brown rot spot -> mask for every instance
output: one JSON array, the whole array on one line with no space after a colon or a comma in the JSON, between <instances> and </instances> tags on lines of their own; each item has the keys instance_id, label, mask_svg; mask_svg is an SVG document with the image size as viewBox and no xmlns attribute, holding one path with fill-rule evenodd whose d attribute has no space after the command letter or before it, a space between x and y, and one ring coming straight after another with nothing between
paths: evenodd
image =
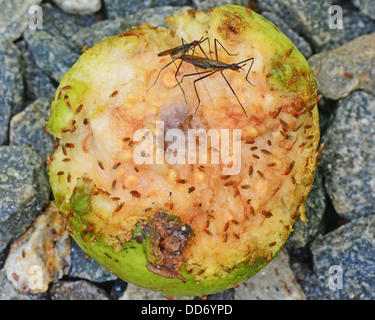
<instances>
[{"instance_id":1,"label":"brown rot spot","mask_svg":"<svg viewBox=\"0 0 375 320\"><path fill-rule=\"evenodd\" d=\"M150 249L151 251L147 258L147 269L152 272L163 277L173 279L179 279L185 283L186 279L179 273L179 269L183 262L183 253L193 231L189 225L181 222L177 216L171 215L161 211L161 212L156 213L151 223L143 224L143 231L147 230L150 235Z\"/></svg>"},{"instance_id":2,"label":"brown rot spot","mask_svg":"<svg viewBox=\"0 0 375 320\"><path fill-rule=\"evenodd\" d=\"M104 253L109 259L113 259L110 255L104 252Z\"/></svg>"},{"instance_id":3,"label":"brown rot spot","mask_svg":"<svg viewBox=\"0 0 375 320\"><path fill-rule=\"evenodd\" d=\"M231 22L233 21L228 21L227 24L228 29L233 33L236 34L240 33L239 32L239 28L238 24Z\"/></svg>"}]
</instances>

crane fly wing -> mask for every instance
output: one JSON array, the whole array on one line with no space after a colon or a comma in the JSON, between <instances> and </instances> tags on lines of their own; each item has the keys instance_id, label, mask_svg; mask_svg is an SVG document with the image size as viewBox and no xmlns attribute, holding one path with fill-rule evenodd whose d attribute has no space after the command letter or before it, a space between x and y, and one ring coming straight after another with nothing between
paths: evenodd
<instances>
[{"instance_id":1,"label":"crane fly wing","mask_svg":"<svg viewBox=\"0 0 375 320\"><path fill-rule=\"evenodd\" d=\"M174 52L174 50L177 48L173 48L166 50L159 53L158 52L158 56L164 56L169 55Z\"/></svg>"}]
</instances>

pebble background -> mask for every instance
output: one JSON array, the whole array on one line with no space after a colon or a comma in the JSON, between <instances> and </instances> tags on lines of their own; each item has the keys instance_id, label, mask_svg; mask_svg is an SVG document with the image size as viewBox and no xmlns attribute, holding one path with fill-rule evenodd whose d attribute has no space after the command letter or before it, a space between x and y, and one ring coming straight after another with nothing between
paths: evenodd
<instances>
[{"instance_id":1,"label":"pebble background","mask_svg":"<svg viewBox=\"0 0 375 320\"><path fill-rule=\"evenodd\" d=\"M309 62L319 86L320 99L319 104L322 139L325 144L313 188L307 200L306 213L309 223L296 222L294 232L279 255L265 268L255 276L237 287L205 298L213 300L277 299L322 300L347 299L375 300L375 145L375 16L375 4L373 0L216 0L95 0L64 0L42 1L9 0L0 2L0 259L0 300L62 300L73 299L109 300L167 299L163 294L143 289L119 280L91 259L62 231L55 230L61 218L54 210L45 160L54 145L53 137L45 132L45 123L49 116L49 108L59 81L79 57L84 46L90 47L105 37L118 34L130 27L144 22L165 27L164 18L168 15L190 9L206 10L213 7L233 3L250 7L271 21L292 40ZM44 267L46 289L41 290L30 281L29 267L36 261ZM43 30L28 29L29 7L35 4L43 8ZM329 7L339 4L343 14L343 29L331 29ZM44 251L48 249L53 250L54 258L50 261L50 255ZM202 299L202 297L182 297L181 299ZM14 263L22 258L22 263Z\"/></svg>"}]
</instances>

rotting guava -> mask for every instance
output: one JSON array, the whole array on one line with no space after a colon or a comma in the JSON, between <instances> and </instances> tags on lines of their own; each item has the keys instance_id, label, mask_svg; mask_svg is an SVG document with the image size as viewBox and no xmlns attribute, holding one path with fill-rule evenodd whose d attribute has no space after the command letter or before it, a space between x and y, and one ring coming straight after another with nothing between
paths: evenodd
<instances>
[{"instance_id":1,"label":"rotting guava","mask_svg":"<svg viewBox=\"0 0 375 320\"><path fill-rule=\"evenodd\" d=\"M293 224L299 217L304 221L304 203L313 182L316 165L316 154L320 136L317 106L317 87L307 62L291 41L271 23L251 10L242 6L226 5L207 12L188 12L171 16L166 19L169 29L145 24L104 40L84 52L60 83L53 103L48 128L59 143L48 159L50 180L56 203L67 220L67 226L73 238L85 252L114 274L125 281L170 295L202 296L230 288L254 275L270 261L282 247L292 231ZM213 147L213 140L208 139L208 163L192 159L185 153L185 163L162 162L142 163L135 161L135 155L142 158L150 149L154 160L157 152L164 151L164 158L176 156L175 139L157 141L161 130L166 133L171 129L179 129L187 138L189 129L240 131L240 154L235 154L231 162L221 158L216 164L209 161L220 151ZM188 42L206 37L210 40L201 44L208 57L215 60L214 39L219 40L218 52L219 60L226 63L235 63L254 57L253 65L246 80L249 63L237 70L223 71L234 92L219 72L194 83L200 76L188 76L178 85L184 75L203 71L184 61L175 76L178 60L162 70L157 82L153 85L161 68L172 60L167 56L158 56L158 53L181 45L181 38ZM147 151L140 148L149 136L155 145ZM240 164L238 173L226 174L235 161ZM144 128L144 139L135 139L135 134ZM195 137L197 150L204 142ZM192 54L202 56L198 48ZM196 112L198 96L201 102Z\"/></svg>"}]
</instances>

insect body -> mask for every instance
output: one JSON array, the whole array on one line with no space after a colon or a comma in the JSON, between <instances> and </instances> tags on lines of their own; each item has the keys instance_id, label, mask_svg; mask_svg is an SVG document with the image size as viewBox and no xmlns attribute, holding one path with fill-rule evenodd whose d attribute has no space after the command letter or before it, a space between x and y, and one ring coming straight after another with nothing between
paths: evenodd
<instances>
[{"instance_id":1,"label":"insect body","mask_svg":"<svg viewBox=\"0 0 375 320\"><path fill-rule=\"evenodd\" d=\"M247 62L252 61L248 71L245 79L252 85L250 81L248 80L248 76L254 62L254 58L250 58L237 63L228 64L220 61L218 59L216 40L215 38L215 48L216 60L211 59L206 57L201 57L190 55L186 55L180 58L184 61L192 64L196 67L200 69L207 70L200 72L183 75L180 83L183 81L184 77L197 75L202 76L195 80L194 81L194 87L198 100L198 105L195 112L196 113L199 107L200 103L200 99L196 87L196 83L218 72L220 72L223 77L239 103L245 114L247 118L247 114L245 109L240 101L237 96L234 90L225 76L223 71L229 69L229 70L238 71L243 70L243 68Z\"/></svg>"},{"instance_id":2,"label":"insect body","mask_svg":"<svg viewBox=\"0 0 375 320\"><path fill-rule=\"evenodd\" d=\"M181 39L182 43L182 45L158 53L158 56L165 56L169 55L171 57L172 61L171 61L160 69L155 81L152 86L147 90L149 90L155 85L162 71L177 60L182 59L179 65L178 66L176 65L177 69L175 75L176 80L182 91L185 97L185 95L184 91L182 88L177 79L177 76L180 68L183 62L183 57L187 55L191 50L193 55L196 47L199 47L203 54L206 56L205 52L204 51L201 46L202 43L208 40L208 38L203 38L203 37L199 40L195 40L189 43L188 43L183 39Z\"/></svg>"},{"instance_id":3,"label":"insect body","mask_svg":"<svg viewBox=\"0 0 375 320\"><path fill-rule=\"evenodd\" d=\"M163 56L170 55L170 57L174 60L178 59L185 55L191 50L195 51L195 48L205 41L209 39L207 38L203 39L203 36L199 41L197 40L191 41L193 42L187 43L183 38L182 41L183 45L166 50L162 52L158 53L158 56ZM204 52L203 49L202 52Z\"/></svg>"}]
</instances>

